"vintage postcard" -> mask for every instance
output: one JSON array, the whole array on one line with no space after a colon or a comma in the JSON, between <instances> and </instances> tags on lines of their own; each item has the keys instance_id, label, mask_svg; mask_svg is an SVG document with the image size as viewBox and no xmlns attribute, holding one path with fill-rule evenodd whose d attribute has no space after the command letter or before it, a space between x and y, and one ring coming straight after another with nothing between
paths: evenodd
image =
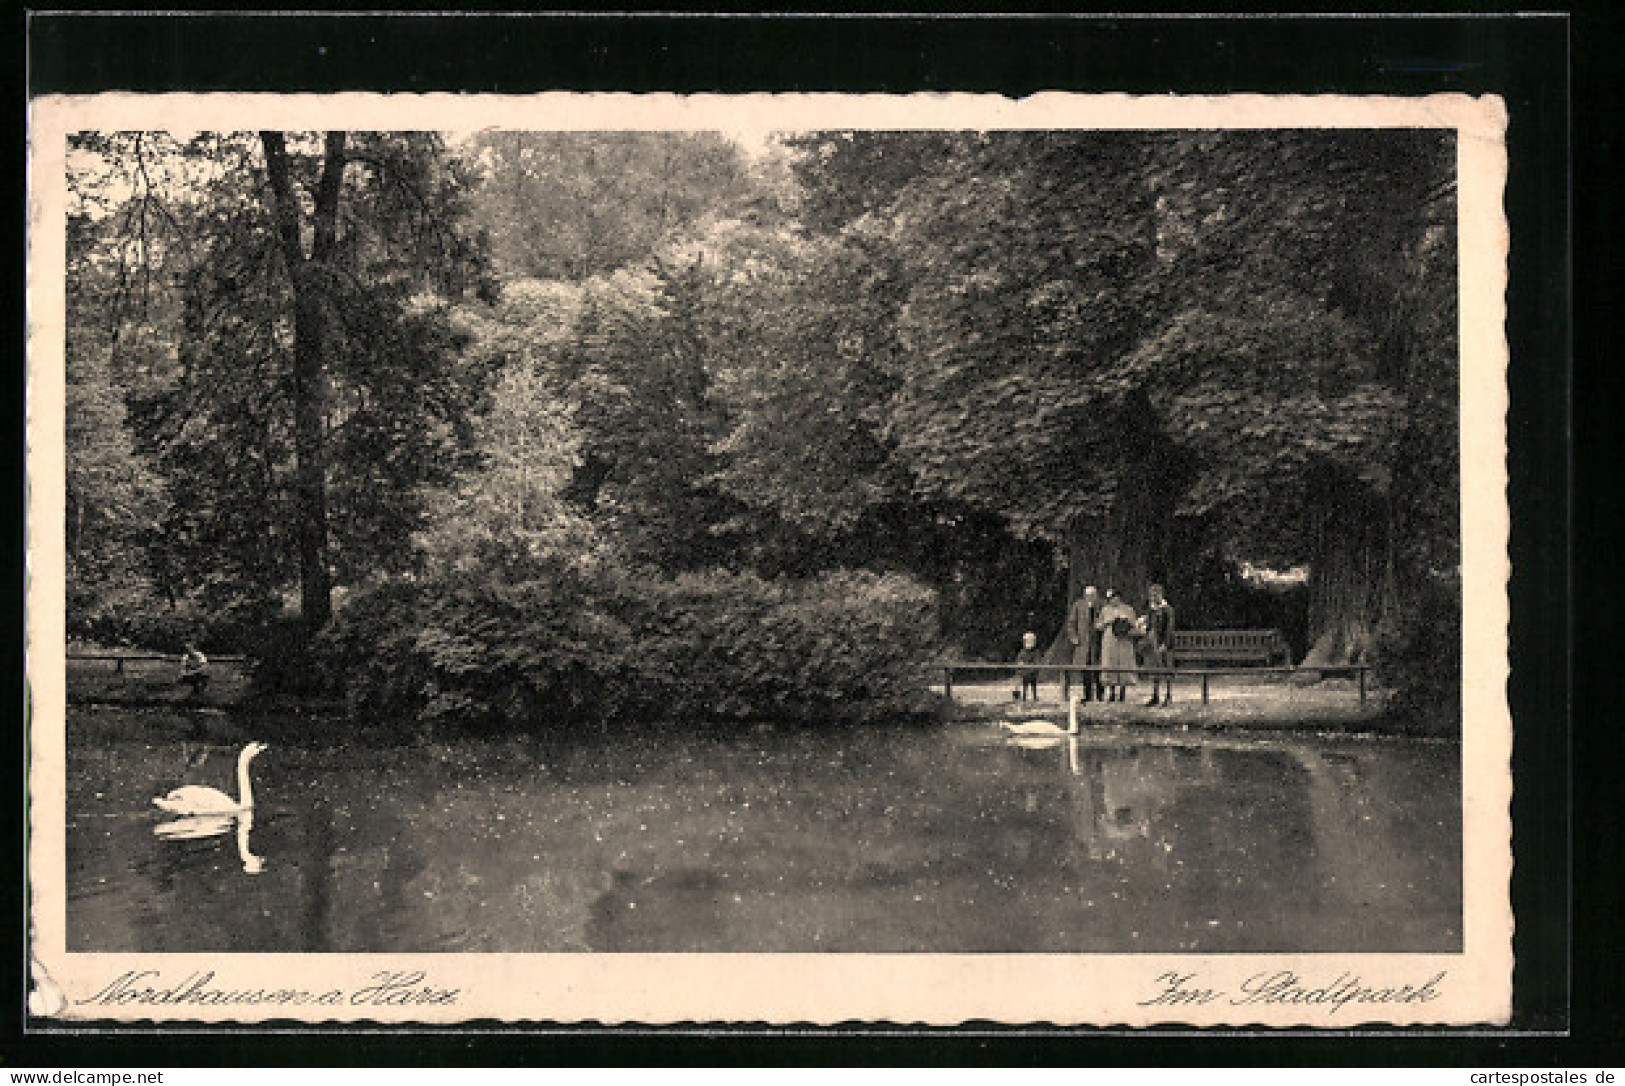
<instances>
[{"instance_id":1,"label":"vintage postcard","mask_svg":"<svg viewBox=\"0 0 1625 1086\"><path fill-rule=\"evenodd\" d=\"M28 362L31 1015L54 1022L791 1023L1313 1026L1505 1024L1512 1010L1508 581L1505 108L1497 98L1133 97L1052 93L1017 100L989 95L110 95L30 104Z\"/></svg>"}]
</instances>

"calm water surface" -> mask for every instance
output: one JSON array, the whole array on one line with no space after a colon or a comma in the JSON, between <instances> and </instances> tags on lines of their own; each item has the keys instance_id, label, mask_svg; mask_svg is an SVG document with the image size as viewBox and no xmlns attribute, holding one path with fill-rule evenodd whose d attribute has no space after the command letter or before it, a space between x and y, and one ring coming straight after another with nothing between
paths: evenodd
<instances>
[{"instance_id":1,"label":"calm water surface","mask_svg":"<svg viewBox=\"0 0 1625 1086\"><path fill-rule=\"evenodd\" d=\"M856 952L1449 951L1461 948L1459 748L1399 740L1243 739L1115 730L1069 740L1017 742L986 726L825 732L777 731L580 741L472 740L397 747L280 741L269 724L254 735L274 745L253 764L257 806L251 826L191 840L162 839L151 798L186 782L234 790L236 742L182 742L185 723L163 717L81 709L69 729L67 874L70 949L85 951L517 951L837 951Z\"/></svg>"}]
</instances>

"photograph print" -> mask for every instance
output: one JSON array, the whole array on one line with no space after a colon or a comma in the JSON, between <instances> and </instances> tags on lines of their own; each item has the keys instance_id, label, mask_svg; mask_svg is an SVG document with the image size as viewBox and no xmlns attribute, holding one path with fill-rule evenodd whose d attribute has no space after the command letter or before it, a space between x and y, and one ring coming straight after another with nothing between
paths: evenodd
<instances>
[{"instance_id":1,"label":"photograph print","mask_svg":"<svg viewBox=\"0 0 1625 1086\"><path fill-rule=\"evenodd\" d=\"M836 97L822 110L727 109L587 127L496 109L298 111L293 123L206 106L179 123L68 102L58 112L58 196L34 230L60 237L60 326L31 344L31 380L60 371L60 594L59 701L36 702L35 776L56 803L37 839L61 864L36 880L35 955L69 1017L549 1017L818 1019L782 987L794 962L830 1019L1307 1023L1492 1020L1510 997L1505 699L1463 701L1471 667L1505 668L1504 627L1484 650L1467 622L1504 612L1504 508L1468 555L1464 527L1505 466L1469 462L1475 401L1504 395L1498 353L1468 364L1464 338L1501 340L1498 293L1466 300L1463 127L1500 114L1459 98L1461 121L1200 123L1163 111L1097 125L1074 98L1003 125L974 98L916 124L879 125ZM653 963L656 993L633 1005L614 980ZM1493 216L1500 181L1472 181Z\"/></svg>"}]
</instances>

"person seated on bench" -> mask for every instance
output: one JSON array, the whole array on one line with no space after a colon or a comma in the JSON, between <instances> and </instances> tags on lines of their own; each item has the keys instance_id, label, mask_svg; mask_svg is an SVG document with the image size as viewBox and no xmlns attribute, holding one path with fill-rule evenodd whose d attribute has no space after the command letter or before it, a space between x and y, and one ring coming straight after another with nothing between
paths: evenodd
<instances>
[{"instance_id":1,"label":"person seated on bench","mask_svg":"<svg viewBox=\"0 0 1625 1086\"><path fill-rule=\"evenodd\" d=\"M188 642L185 646L179 682L190 687L192 697L200 696L209 683L208 660L195 644Z\"/></svg>"},{"instance_id":2,"label":"person seated on bench","mask_svg":"<svg viewBox=\"0 0 1625 1086\"><path fill-rule=\"evenodd\" d=\"M1162 585L1153 583L1148 588L1149 603L1145 621L1145 654L1147 668L1170 669L1174 666L1172 649L1175 627L1174 609L1166 600ZM1167 705L1172 704L1173 682L1171 675L1165 677L1152 672L1153 693L1147 705L1154 706L1159 705L1159 681L1165 680L1166 694L1161 703Z\"/></svg>"},{"instance_id":3,"label":"person seated on bench","mask_svg":"<svg viewBox=\"0 0 1625 1086\"><path fill-rule=\"evenodd\" d=\"M1042 663L1042 653L1038 646L1037 634L1030 631L1023 634L1023 644L1016 657L1017 665ZM1021 686L1017 696L1019 700L1026 700L1030 690L1031 700L1037 701L1039 697L1039 672L1035 670L1022 670L1019 674Z\"/></svg>"}]
</instances>

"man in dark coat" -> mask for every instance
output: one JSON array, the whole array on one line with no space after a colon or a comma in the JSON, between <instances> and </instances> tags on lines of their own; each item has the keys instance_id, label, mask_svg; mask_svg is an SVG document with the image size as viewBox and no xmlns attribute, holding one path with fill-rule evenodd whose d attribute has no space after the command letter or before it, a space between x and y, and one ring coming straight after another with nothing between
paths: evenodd
<instances>
[{"instance_id":1,"label":"man in dark coat","mask_svg":"<svg viewBox=\"0 0 1625 1086\"><path fill-rule=\"evenodd\" d=\"M1079 666L1098 666L1101 660L1102 632L1095 627L1102 606L1096 588L1092 585L1086 587L1080 597L1074 602L1068 616L1067 633L1073 649L1072 664ZM1083 702L1099 697L1103 701L1105 692L1100 671L1083 673Z\"/></svg>"},{"instance_id":2,"label":"man in dark coat","mask_svg":"<svg viewBox=\"0 0 1625 1086\"><path fill-rule=\"evenodd\" d=\"M1150 668L1171 669L1173 665L1172 645L1175 626L1174 608L1165 598L1161 584L1151 584L1148 588L1149 603L1146 618L1146 666ZM1159 705L1159 679L1166 692L1162 699L1163 704L1172 704L1173 684L1172 676L1162 676L1153 672L1153 694L1147 705Z\"/></svg>"}]
</instances>

